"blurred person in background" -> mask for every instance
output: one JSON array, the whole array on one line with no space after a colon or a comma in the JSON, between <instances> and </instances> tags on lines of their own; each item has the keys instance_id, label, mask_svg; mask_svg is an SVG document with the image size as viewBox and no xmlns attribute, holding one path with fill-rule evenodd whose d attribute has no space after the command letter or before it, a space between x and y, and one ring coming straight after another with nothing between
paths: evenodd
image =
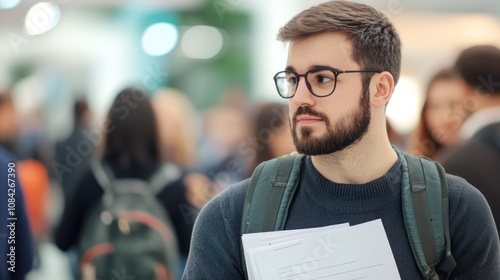
<instances>
[{"instance_id":1,"label":"blurred person in background","mask_svg":"<svg viewBox=\"0 0 500 280\"><path fill-rule=\"evenodd\" d=\"M30 229L30 226L24 203L23 194L21 183L18 179L17 159L0 144L0 179L2 183L0 183L1 192L0 193L0 199L1 203L4 207L0 210L0 219L5 222L0 231L0 279L5 280L24 280L27 273L32 269L34 257L34 244ZM13 209L9 209L8 204L10 203L14 204ZM8 218L16 218L16 220L9 221ZM9 198L14 201L9 202Z\"/></svg>"},{"instance_id":2,"label":"blurred person in background","mask_svg":"<svg viewBox=\"0 0 500 280\"><path fill-rule=\"evenodd\" d=\"M150 100L145 93L135 88L126 88L117 95L108 114L104 130L105 134L100 159L102 163L109 167L116 179L127 178L136 178L144 180L148 180L163 164L160 150L159 135L156 116ZM55 243L61 250L66 251L78 244L83 226L92 208L103 196L103 190L92 171L88 170L76 187L75 191L66 204L60 224L55 233ZM183 206L192 207L186 198L186 191L182 173L172 181L156 195L168 214L176 232L181 255L187 257L193 224L192 216L186 216Z\"/></svg>"},{"instance_id":3,"label":"blurred person in background","mask_svg":"<svg viewBox=\"0 0 500 280\"><path fill-rule=\"evenodd\" d=\"M18 119L16 116L15 108L14 104L10 90L5 90L7 91L0 92L0 144L12 154L17 154L16 138L18 131Z\"/></svg>"},{"instance_id":4,"label":"blurred person in background","mask_svg":"<svg viewBox=\"0 0 500 280\"><path fill-rule=\"evenodd\" d=\"M41 260L39 253L39 245L44 242L50 229L50 223L48 207L49 203L50 182L48 173L46 167L36 156L36 150L22 150L27 147L20 145L20 118L17 112L15 104L10 91L0 93L0 144L17 158L22 154L24 156L16 162L16 180L20 182L24 197L24 203L35 243L35 253L36 255L34 267L39 269Z\"/></svg>"},{"instance_id":5,"label":"blurred person in background","mask_svg":"<svg viewBox=\"0 0 500 280\"><path fill-rule=\"evenodd\" d=\"M465 108L464 101L466 94L465 89L465 85L459 73L456 69L449 68L437 72L431 79L427 87L424 104L421 110L419 122L415 130L412 134L409 140L409 152L414 155L419 156L424 156L439 162L460 142L460 128L468 113Z\"/></svg>"},{"instance_id":6,"label":"blurred person in background","mask_svg":"<svg viewBox=\"0 0 500 280\"><path fill-rule=\"evenodd\" d=\"M164 159L174 163L183 168L187 169L192 168L198 164L197 153L197 137L196 133L197 123L197 113L191 102L181 91L171 88L162 88L155 92L153 100L153 106L158 119L161 144L161 151Z\"/></svg>"},{"instance_id":7,"label":"blurred person in background","mask_svg":"<svg viewBox=\"0 0 500 280\"><path fill-rule=\"evenodd\" d=\"M212 107L204 111L203 116L203 132L200 153L201 167L204 173L216 183L219 188L224 189L229 185L245 178L248 168L248 163L245 158L245 155L239 151L239 147L245 140L249 138L251 129L246 113L239 107L225 105L225 106Z\"/></svg>"},{"instance_id":8,"label":"blurred person in background","mask_svg":"<svg viewBox=\"0 0 500 280\"><path fill-rule=\"evenodd\" d=\"M490 205L497 227L500 233L500 175L500 48L490 45L478 45L462 50L457 59L455 65L466 84L466 94L465 103L472 113L466 120L461 129L461 134L465 141L454 150L444 161L444 166L447 172L463 177L481 191Z\"/></svg>"},{"instance_id":9,"label":"blurred person in background","mask_svg":"<svg viewBox=\"0 0 500 280\"><path fill-rule=\"evenodd\" d=\"M185 217L191 217L185 221L188 224L184 234L190 234L196 217L200 210L214 195L218 193L220 188L208 177L198 170L199 166L198 151L198 136L195 129L199 126L197 117L198 113L194 106L187 96L178 89L170 88L161 88L156 90L152 101L157 120L159 134L161 155L163 160L177 165L184 173L183 183L185 186L185 194L190 206L181 208ZM187 261L188 243L181 247L182 256L181 261Z\"/></svg>"},{"instance_id":10,"label":"blurred person in background","mask_svg":"<svg viewBox=\"0 0 500 280\"><path fill-rule=\"evenodd\" d=\"M51 219L49 210L50 202L50 181L48 173L44 165L39 161L32 159L24 159L26 160L19 161L17 166L18 170L18 178L21 184L25 200L26 211L29 218L30 225L36 246L36 257L35 268L40 268L43 261L40 250L40 246L46 242L51 226Z\"/></svg>"},{"instance_id":11,"label":"blurred person in background","mask_svg":"<svg viewBox=\"0 0 500 280\"><path fill-rule=\"evenodd\" d=\"M65 139L55 145L54 161L52 163L52 169L56 176L57 182L60 183L64 196L65 201L67 201L86 170L89 168L94 152L97 143L88 138L90 134L92 114L86 100L79 99L74 102L73 109L73 127L69 136Z\"/></svg>"},{"instance_id":12,"label":"blurred person in background","mask_svg":"<svg viewBox=\"0 0 500 280\"><path fill-rule=\"evenodd\" d=\"M31 159L36 160L43 164L45 168L48 164L50 156L44 120L41 108L36 105L32 106L26 106L28 109L21 110L23 100L15 97L19 92L14 91L15 86L6 90L0 92L0 144L19 160Z\"/></svg>"},{"instance_id":13,"label":"blurred person in background","mask_svg":"<svg viewBox=\"0 0 500 280\"><path fill-rule=\"evenodd\" d=\"M247 177L250 177L256 167L261 163L270 159L289 154L295 151L295 147L292 138L288 118L288 106L284 103L270 102L256 105L253 120L253 129L252 136L239 147L239 149L251 163L249 166Z\"/></svg>"}]
</instances>

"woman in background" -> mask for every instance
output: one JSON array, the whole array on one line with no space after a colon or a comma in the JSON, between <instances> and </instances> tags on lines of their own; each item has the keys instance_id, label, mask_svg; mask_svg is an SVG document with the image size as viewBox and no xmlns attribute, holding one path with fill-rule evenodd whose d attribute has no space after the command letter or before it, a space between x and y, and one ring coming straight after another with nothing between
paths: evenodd
<instances>
[{"instance_id":1,"label":"woman in background","mask_svg":"<svg viewBox=\"0 0 500 280\"><path fill-rule=\"evenodd\" d=\"M425 101L421 111L419 123L410 138L408 150L411 154L419 156L424 156L440 162L444 159L448 151L460 142L460 128L464 120L468 115L464 102L465 94L465 90L463 82L458 72L454 69L442 69L430 79L426 92Z\"/></svg>"},{"instance_id":2,"label":"woman in background","mask_svg":"<svg viewBox=\"0 0 500 280\"><path fill-rule=\"evenodd\" d=\"M193 213L200 209L212 198L220 191L213 181L206 175L198 171L199 167L198 150L198 136L196 131L200 126L198 122L198 112L188 97L180 90L173 88L160 88L154 92L154 97L152 101L153 106L157 120L160 143L160 149L163 160L174 163L186 172L184 182L187 189L187 195L189 202L197 209L192 209Z\"/></svg>"},{"instance_id":3,"label":"woman in background","mask_svg":"<svg viewBox=\"0 0 500 280\"><path fill-rule=\"evenodd\" d=\"M198 114L190 100L186 96L185 94L178 90L173 88L162 88L155 91L152 103L157 118L160 137L160 148L163 158L180 166L181 168L188 169L195 167L198 163L197 143L198 136L195 131L198 127L197 118Z\"/></svg>"},{"instance_id":4,"label":"woman in background","mask_svg":"<svg viewBox=\"0 0 500 280\"><path fill-rule=\"evenodd\" d=\"M160 140L157 123L157 119L150 100L146 93L136 88L126 88L117 95L109 111L102 130L104 134L102 151L99 159L111 172L116 179L139 179L148 181L159 169L165 166L160 150ZM86 221L94 207L101 199L104 193L103 189L94 173L89 169L76 187L75 191L66 204L60 224L55 233L55 243L61 250L66 251L72 247L77 247ZM184 178L184 173L179 170L178 176L170 176L170 181L157 193L156 197L168 214L173 225L176 235L181 258L186 258L188 253L192 229L198 209L189 203ZM192 214L188 213L191 209L197 209ZM178 263L182 270L182 263Z\"/></svg>"},{"instance_id":5,"label":"woman in background","mask_svg":"<svg viewBox=\"0 0 500 280\"><path fill-rule=\"evenodd\" d=\"M288 118L288 105L280 103L270 102L268 103L260 104L257 108L254 114L253 131L252 135L255 139L250 147L253 156L249 158L253 161L250 165L248 177L250 176L257 165L267 160L289 154L295 151L295 147L292 138Z\"/></svg>"}]
</instances>

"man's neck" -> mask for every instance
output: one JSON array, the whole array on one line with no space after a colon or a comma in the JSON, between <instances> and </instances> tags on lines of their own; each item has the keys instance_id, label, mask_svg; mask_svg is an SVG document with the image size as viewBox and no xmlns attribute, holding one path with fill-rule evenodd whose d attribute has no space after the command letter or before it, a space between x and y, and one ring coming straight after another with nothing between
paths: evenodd
<instances>
[{"instance_id":1,"label":"man's neck","mask_svg":"<svg viewBox=\"0 0 500 280\"><path fill-rule=\"evenodd\" d=\"M381 177L390 169L397 160L397 155L388 140L379 143L378 145L365 139L341 151L332 154L316 156L312 156L312 162L315 168L326 178L333 182L345 184L363 184Z\"/></svg>"}]
</instances>

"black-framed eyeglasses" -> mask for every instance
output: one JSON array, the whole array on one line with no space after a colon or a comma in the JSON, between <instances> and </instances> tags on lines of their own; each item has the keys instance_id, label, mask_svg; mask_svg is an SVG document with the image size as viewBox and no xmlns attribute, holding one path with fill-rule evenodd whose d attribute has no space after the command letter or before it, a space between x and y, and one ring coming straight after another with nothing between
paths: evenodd
<instances>
[{"instance_id":1,"label":"black-framed eyeglasses","mask_svg":"<svg viewBox=\"0 0 500 280\"><path fill-rule=\"evenodd\" d=\"M286 99L294 97L301 77L304 77L307 87L312 94L317 97L326 97L332 94L335 90L337 83L337 78L340 74L355 73L380 73L383 71L377 70L347 70L343 71L328 67L319 67L310 70L303 74L299 74L291 70L280 71L273 77L278 92L280 96Z\"/></svg>"}]
</instances>

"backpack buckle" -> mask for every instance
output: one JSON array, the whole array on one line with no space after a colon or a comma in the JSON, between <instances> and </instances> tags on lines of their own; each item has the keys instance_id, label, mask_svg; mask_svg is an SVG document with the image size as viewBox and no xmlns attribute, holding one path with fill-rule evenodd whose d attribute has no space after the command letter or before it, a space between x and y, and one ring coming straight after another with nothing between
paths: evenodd
<instances>
[{"instance_id":1,"label":"backpack buckle","mask_svg":"<svg viewBox=\"0 0 500 280\"><path fill-rule=\"evenodd\" d=\"M120 230L121 233L125 235L129 235L130 233L130 226L127 220L123 218L119 218L121 219L118 219L118 226Z\"/></svg>"}]
</instances>

